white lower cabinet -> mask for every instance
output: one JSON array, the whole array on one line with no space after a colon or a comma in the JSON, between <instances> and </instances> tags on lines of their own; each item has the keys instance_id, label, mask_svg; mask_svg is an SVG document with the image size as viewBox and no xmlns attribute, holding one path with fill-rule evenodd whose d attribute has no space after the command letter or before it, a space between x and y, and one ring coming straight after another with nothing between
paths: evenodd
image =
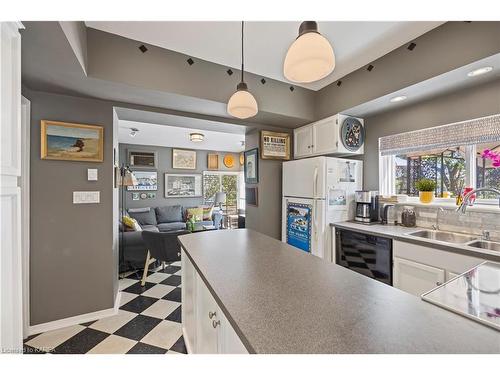
<instances>
[{"instance_id":1,"label":"white lower cabinet","mask_svg":"<svg viewBox=\"0 0 500 375\"><path fill-rule=\"evenodd\" d=\"M394 257L394 287L415 295L420 295L442 284L445 280L445 272L443 269L437 268L405 259Z\"/></svg>"},{"instance_id":2,"label":"white lower cabinet","mask_svg":"<svg viewBox=\"0 0 500 375\"><path fill-rule=\"evenodd\" d=\"M393 286L409 293L420 296L434 288L483 262L483 259L425 246L394 240L393 243Z\"/></svg>"},{"instance_id":3,"label":"white lower cabinet","mask_svg":"<svg viewBox=\"0 0 500 375\"><path fill-rule=\"evenodd\" d=\"M206 354L247 354L248 352L233 328L227 319L206 285L183 250L182 251L182 314L182 322L184 338L189 353Z\"/></svg>"}]
</instances>

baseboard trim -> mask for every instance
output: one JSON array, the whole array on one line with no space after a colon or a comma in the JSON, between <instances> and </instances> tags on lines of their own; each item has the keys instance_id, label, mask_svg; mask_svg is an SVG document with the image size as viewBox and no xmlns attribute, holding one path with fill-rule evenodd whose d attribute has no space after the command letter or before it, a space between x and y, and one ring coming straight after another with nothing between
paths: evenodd
<instances>
[{"instance_id":1,"label":"baseboard trim","mask_svg":"<svg viewBox=\"0 0 500 375\"><path fill-rule=\"evenodd\" d=\"M117 314L120 306L121 295L121 291L119 291L115 299L114 307L112 308L84 314L53 321L32 326L29 326L28 329L29 336L53 330L67 327L79 324L112 316Z\"/></svg>"}]
</instances>

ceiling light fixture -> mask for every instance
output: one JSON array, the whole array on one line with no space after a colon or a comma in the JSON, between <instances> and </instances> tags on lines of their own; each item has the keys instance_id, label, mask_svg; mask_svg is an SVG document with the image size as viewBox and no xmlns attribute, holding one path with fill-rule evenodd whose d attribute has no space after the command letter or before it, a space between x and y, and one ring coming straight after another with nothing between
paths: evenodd
<instances>
[{"instance_id":1,"label":"ceiling light fixture","mask_svg":"<svg viewBox=\"0 0 500 375\"><path fill-rule=\"evenodd\" d=\"M407 96L401 95L402 96L397 96L390 99L390 102L395 103L395 102L399 102L403 101L407 99Z\"/></svg>"},{"instance_id":2,"label":"ceiling light fixture","mask_svg":"<svg viewBox=\"0 0 500 375\"><path fill-rule=\"evenodd\" d=\"M129 132L130 137L134 137L138 134L139 130L140 129L134 128L130 128L130 134Z\"/></svg>"},{"instance_id":3,"label":"ceiling light fixture","mask_svg":"<svg viewBox=\"0 0 500 375\"><path fill-rule=\"evenodd\" d=\"M299 28L299 35L289 48L284 61L284 75L289 81L300 83L310 83L321 79L329 75L335 69L335 57L333 49L329 41L322 35L318 31L318 27L316 21L303 21Z\"/></svg>"},{"instance_id":4,"label":"ceiling light fixture","mask_svg":"<svg viewBox=\"0 0 500 375\"><path fill-rule=\"evenodd\" d=\"M493 69L493 67L489 66L485 67L484 67L476 69L467 73L467 76L472 77L478 76L492 71Z\"/></svg>"},{"instance_id":5,"label":"ceiling light fixture","mask_svg":"<svg viewBox=\"0 0 500 375\"><path fill-rule=\"evenodd\" d=\"M242 59L241 70L241 82L237 86L237 90L230 98L227 105L227 112L231 115L238 118L243 119L249 118L255 116L258 111L258 106L256 101L252 94L248 90L247 84L244 81L244 23L242 20L241 27L241 55Z\"/></svg>"},{"instance_id":6,"label":"ceiling light fixture","mask_svg":"<svg viewBox=\"0 0 500 375\"><path fill-rule=\"evenodd\" d=\"M202 142L204 139L204 134L200 133L190 133L189 135L190 141L195 142Z\"/></svg>"}]
</instances>

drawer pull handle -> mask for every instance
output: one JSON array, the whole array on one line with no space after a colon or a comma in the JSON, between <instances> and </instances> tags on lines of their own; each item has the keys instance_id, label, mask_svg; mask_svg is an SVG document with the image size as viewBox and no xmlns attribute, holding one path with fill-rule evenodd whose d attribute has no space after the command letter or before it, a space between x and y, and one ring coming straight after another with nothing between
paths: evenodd
<instances>
[{"instance_id":1,"label":"drawer pull handle","mask_svg":"<svg viewBox=\"0 0 500 375\"><path fill-rule=\"evenodd\" d=\"M215 317L216 316L216 312L209 312L208 315L209 319L211 319Z\"/></svg>"},{"instance_id":2,"label":"drawer pull handle","mask_svg":"<svg viewBox=\"0 0 500 375\"><path fill-rule=\"evenodd\" d=\"M220 325L220 320L215 321L214 319L212 322L212 325L214 329L217 328L218 325Z\"/></svg>"}]
</instances>

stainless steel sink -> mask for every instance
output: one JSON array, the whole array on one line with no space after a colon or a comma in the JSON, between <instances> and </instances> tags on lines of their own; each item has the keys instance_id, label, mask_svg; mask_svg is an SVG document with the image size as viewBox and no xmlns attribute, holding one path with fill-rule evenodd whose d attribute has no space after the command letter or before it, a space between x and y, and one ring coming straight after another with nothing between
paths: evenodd
<instances>
[{"instance_id":1,"label":"stainless steel sink","mask_svg":"<svg viewBox=\"0 0 500 375\"><path fill-rule=\"evenodd\" d=\"M451 243L466 243L471 241L477 239L477 236L473 236L469 235L443 231L433 230L420 230L415 232L409 233L408 235L416 237L424 238L439 241Z\"/></svg>"},{"instance_id":2,"label":"stainless steel sink","mask_svg":"<svg viewBox=\"0 0 500 375\"><path fill-rule=\"evenodd\" d=\"M491 250L496 251L500 251L500 243L496 242L480 240L476 240L466 245L471 246L477 248Z\"/></svg>"}]
</instances>

